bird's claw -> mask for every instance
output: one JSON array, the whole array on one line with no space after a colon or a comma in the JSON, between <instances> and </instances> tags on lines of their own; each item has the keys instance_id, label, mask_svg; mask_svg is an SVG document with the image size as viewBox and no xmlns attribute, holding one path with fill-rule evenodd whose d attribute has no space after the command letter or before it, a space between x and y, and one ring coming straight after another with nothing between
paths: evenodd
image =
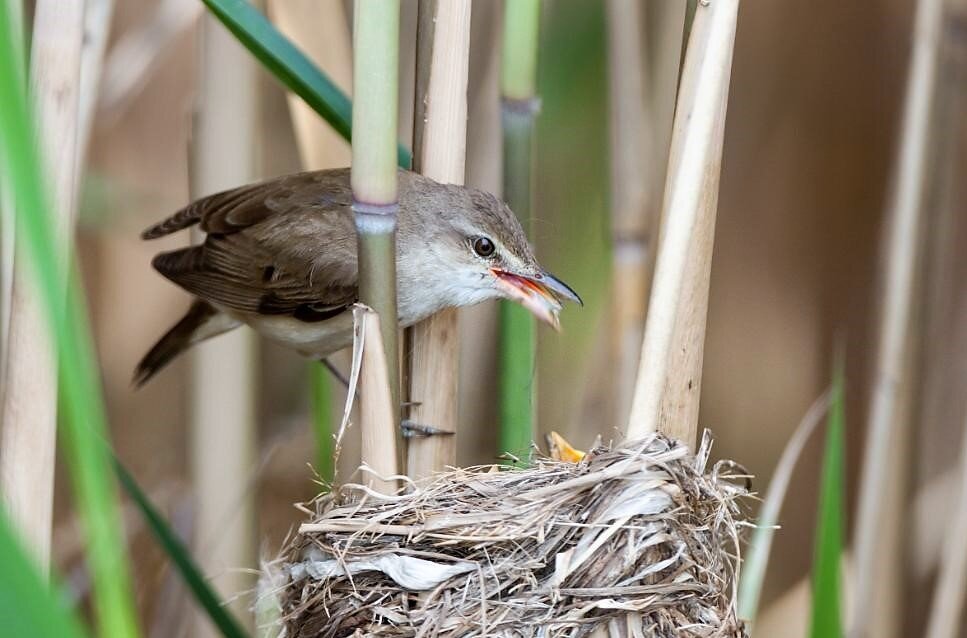
<instances>
[{"instance_id":1,"label":"bird's claw","mask_svg":"<svg viewBox=\"0 0 967 638\"><path fill-rule=\"evenodd\" d=\"M402 436L406 439L418 437L426 437L440 435L453 435L454 431L444 430L436 427L424 424L418 423L408 419L404 419L401 423Z\"/></svg>"}]
</instances>

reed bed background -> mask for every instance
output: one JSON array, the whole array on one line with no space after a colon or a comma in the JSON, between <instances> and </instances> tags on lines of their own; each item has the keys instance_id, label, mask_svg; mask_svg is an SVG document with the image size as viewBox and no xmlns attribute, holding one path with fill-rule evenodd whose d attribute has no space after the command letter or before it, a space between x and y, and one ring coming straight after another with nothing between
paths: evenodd
<instances>
[{"instance_id":1,"label":"reed bed background","mask_svg":"<svg viewBox=\"0 0 967 638\"><path fill-rule=\"evenodd\" d=\"M139 243L138 231L204 192L296 170L349 165L349 128L375 133L384 170L410 164L431 176L504 194L524 215L542 263L581 293L586 307L565 309L561 335L488 304L454 313L401 342L403 355L381 359L403 365L403 397L442 387L408 416L457 432L408 449L415 475L446 466L487 464L556 430L581 449L620 438L629 427L670 432L694 445L701 427L715 430L714 458L734 458L751 472L767 503L764 523L773 523L772 550L763 578L739 594L752 636L967 636L963 623L964 427L967 405L967 186L962 178L967 161L967 8L961 0L879 0L860 9L832 1L771 3L532 0L400 3L398 42L379 48L350 3L339 0L160 0L87 1L86 12L58 13L52 1L12 1L3 11L0 185L3 315L4 398L0 464L4 506L0 529L0 626L26 636L246 636L257 630L251 608L254 571L307 515L291 505L315 498L322 480L346 479L373 448L349 436L334 467L329 438L339 422L346 393L327 371L246 333L220 338L136 392L128 385L133 365L156 336L183 312L187 297L149 269L153 252L179 245ZM370 112L349 107L353 93L367 104L399 107L382 129L353 120ZM391 393L363 410L379 428L390 424L398 401ZM824 410L796 425L830 383L828 428L810 437ZM387 470L407 456L378 444L392 437L371 434ZM395 67L399 85L374 80L368 62ZM244 41L266 13L279 30ZM29 103L39 136L35 158L24 118ZM76 259L80 295L61 292ZM132 472L116 487L111 453ZM43 319L49 319L61 346L52 348ZM46 360L57 349L60 384ZM86 316L97 356L88 356ZM46 584L48 558L58 596ZM54 464L54 413L60 444ZM334 359L346 371L348 353Z\"/></svg>"}]
</instances>

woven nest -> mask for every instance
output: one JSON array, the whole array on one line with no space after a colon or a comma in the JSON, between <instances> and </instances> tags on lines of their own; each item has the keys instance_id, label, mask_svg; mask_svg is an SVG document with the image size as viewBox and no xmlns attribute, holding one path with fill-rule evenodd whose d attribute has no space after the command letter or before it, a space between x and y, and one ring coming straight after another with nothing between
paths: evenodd
<instances>
[{"instance_id":1,"label":"woven nest","mask_svg":"<svg viewBox=\"0 0 967 638\"><path fill-rule=\"evenodd\" d=\"M739 560L739 530L745 522L747 482L732 463L722 462L706 468L711 439L706 436L697 456L690 455L685 447L660 435L612 449L597 448L578 464L539 458L527 470L490 466L448 471L400 495L382 496L361 485L348 485L315 500L316 516L302 528L272 567L282 588L274 593L281 602L284 638L366 636L407 637L506 636L575 637L591 635L675 637L741 637L746 634L735 614L736 571Z\"/></svg>"}]
</instances>

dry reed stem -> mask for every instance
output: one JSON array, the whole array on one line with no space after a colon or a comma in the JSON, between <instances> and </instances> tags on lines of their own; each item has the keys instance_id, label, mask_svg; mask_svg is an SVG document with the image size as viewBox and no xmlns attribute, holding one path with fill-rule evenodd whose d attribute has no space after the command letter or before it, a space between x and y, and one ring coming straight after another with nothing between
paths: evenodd
<instances>
[{"instance_id":1,"label":"dry reed stem","mask_svg":"<svg viewBox=\"0 0 967 638\"><path fill-rule=\"evenodd\" d=\"M268 4L269 14L279 30L283 33L326 73L333 83L348 94L352 92L352 48L344 2L340 0L270 0ZM297 95L287 91L287 98L303 167L307 170L344 167L349 165L351 158L349 143L342 137Z\"/></svg>"},{"instance_id":2,"label":"dry reed stem","mask_svg":"<svg viewBox=\"0 0 967 638\"><path fill-rule=\"evenodd\" d=\"M877 599L886 596L885 588L900 587L896 579L882 576L881 569L898 570L883 562L901 561L902 553L898 545L902 534L884 532L899 530L902 525L902 507L892 507L890 517L883 516L889 498L901 499L905 496L884 488L893 471L892 458L908 455L908 450L898 450L908 428L904 397L910 395L905 372L912 363L912 312L917 293L924 225L922 218L928 150L935 97L944 0L919 0L913 34L913 46L905 97L895 178L887 216L889 227L886 247L882 313L880 318L878 351L867 428L867 442L863 468L854 545L856 549L856 577L854 621L850 634L853 638L869 636L867 621Z\"/></svg>"},{"instance_id":3,"label":"dry reed stem","mask_svg":"<svg viewBox=\"0 0 967 638\"><path fill-rule=\"evenodd\" d=\"M138 26L124 33L109 52L103 73L102 86L97 107L103 126L109 126L119 119L140 93L157 67L165 61L166 50L186 31L194 25L205 10L204 5L197 0L160 0Z\"/></svg>"},{"instance_id":4,"label":"dry reed stem","mask_svg":"<svg viewBox=\"0 0 967 638\"><path fill-rule=\"evenodd\" d=\"M83 175L88 147L97 105L105 54L114 6L114 0L85 0L84 27L80 64L80 83L78 109L78 137L76 145L78 176L78 182Z\"/></svg>"},{"instance_id":5,"label":"dry reed stem","mask_svg":"<svg viewBox=\"0 0 967 638\"><path fill-rule=\"evenodd\" d=\"M606 361L611 373L614 421L619 423L628 420L634 390L653 272L680 65L684 3L653 4L614 0L608 3L609 78L611 97L611 166L613 259L611 300L612 320L610 358Z\"/></svg>"},{"instance_id":6,"label":"dry reed stem","mask_svg":"<svg viewBox=\"0 0 967 638\"><path fill-rule=\"evenodd\" d=\"M256 398L255 341L251 332L245 327L199 345L191 353L190 451L196 522L194 530L195 547L203 573L215 576L214 587L225 600L252 588L251 577L238 569L256 564L255 502L248 478L256 469ZM205 14L201 20L200 75L192 141L191 192L193 199L255 180L258 94L255 61L213 15ZM195 616L193 636L216 636L208 618L200 613ZM249 627L252 617L240 600L232 607Z\"/></svg>"},{"instance_id":7,"label":"dry reed stem","mask_svg":"<svg viewBox=\"0 0 967 638\"><path fill-rule=\"evenodd\" d=\"M467 91L469 59L471 4L469 0L424 0L420 3L417 95L414 123L414 169L441 183L464 184L467 128ZM414 402L409 416L414 422L429 425L456 434L459 363L457 311L452 309L437 314L413 327L410 333L409 399ZM411 438L407 447L407 474L421 478L456 462L456 444L454 434Z\"/></svg>"},{"instance_id":8,"label":"dry reed stem","mask_svg":"<svg viewBox=\"0 0 967 638\"><path fill-rule=\"evenodd\" d=\"M57 363L48 323L26 263L18 259L15 264L2 412L3 438L0 447L0 475L4 504L42 568L46 571L50 552L56 437L57 401ZM57 253L61 258L60 271L66 276L72 250L71 239L76 207L76 150L80 61L84 18L82 3L63 3L52 0L38 0L35 11L30 70L30 79L43 160L46 164Z\"/></svg>"},{"instance_id":9,"label":"dry reed stem","mask_svg":"<svg viewBox=\"0 0 967 638\"><path fill-rule=\"evenodd\" d=\"M666 183L662 229L632 408L627 431L629 438L639 438L657 430L692 445L696 435L709 280L720 165L738 5L738 0L718 0L698 8L684 65Z\"/></svg>"},{"instance_id":10,"label":"dry reed stem","mask_svg":"<svg viewBox=\"0 0 967 638\"><path fill-rule=\"evenodd\" d=\"M363 340L360 346L362 351L361 388L367 399L360 402L360 424L362 443L362 463L373 471L367 479L367 487L380 492L390 494L395 493L398 487L395 477L398 473L397 433L395 415L398 409L391 397L385 351L383 347L378 314L364 306L358 304L354 310L354 320L360 324L359 334Z\"/></svg>"},{"instance_id":11,"label":"dry reed stem","mask_svg":"<svg viewBox=\"0 0 967 638\"><path fill-rule=\"evenodd\" d=\"M653 172L644 168L650 165L654 135L651 127L653 123L645 96L646 67L642 16L648 8L637 0L610 0L606 3L610 101L611 208L613 246L612 287L612 359L615 408L618 422L627 417L634 387L650 285L651 253L659 219L660 199L653 192L661 186L652 180Z\"/></svg>"},{"instance_id":12,"label":"dry reed stem","mask_svg":"<svg viewBox=\"0 0 967 638\"><path fill-rule=\"evenodd\" d=\"M956 498L952 521L948 526L943 547L944 560L940 562L939 575L928 625L927 638L955 638L959 635L965 594L967 590L967 516L967 418L965 418L960 463L960 478L959 493Z\"/></svg>"},{"instance_id":13,"label":"dry reed stem","mask_svg":"<svg viewBox=\"0 0 967 638\"><path fill-rule=\"evenodd\" d=\"M586 636L613 619L636 630L632 635L663 637L738 637L744 634L734 612L740 529L745 523L741 500L747 489L734 483L734 465L726 461L707 468L711 438L707 438L695 458L679 443L656 435L612 449L596 449L578 464L539 459L531 468L510 470L496 465L443 472L399 495L381 496L360 485L346 485L316 499L317 517L302 526L275 566L289 581L277 594L283 602L284 636L291 638L362 635L391 637L440 636Z\"/></svg>"}]
</instances>

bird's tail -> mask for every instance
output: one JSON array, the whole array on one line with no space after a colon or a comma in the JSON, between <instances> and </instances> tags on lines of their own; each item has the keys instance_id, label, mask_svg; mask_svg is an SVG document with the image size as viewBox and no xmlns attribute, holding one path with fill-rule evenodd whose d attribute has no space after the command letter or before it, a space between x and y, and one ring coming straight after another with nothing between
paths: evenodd
<instances>
[{"instance_id":1,"label":"bird's tail","mask_svg":"<svg viewBox=\"0 0 967 638\"><path fill-rule=\"evenodd\" d=\"M195 300L183 318L166 332L138 363L133 376L133 383L137 388L144 384L179 354L194 344L237 327L241 323L229 317L205 301Z\"/></svg>"}]
</instances>

